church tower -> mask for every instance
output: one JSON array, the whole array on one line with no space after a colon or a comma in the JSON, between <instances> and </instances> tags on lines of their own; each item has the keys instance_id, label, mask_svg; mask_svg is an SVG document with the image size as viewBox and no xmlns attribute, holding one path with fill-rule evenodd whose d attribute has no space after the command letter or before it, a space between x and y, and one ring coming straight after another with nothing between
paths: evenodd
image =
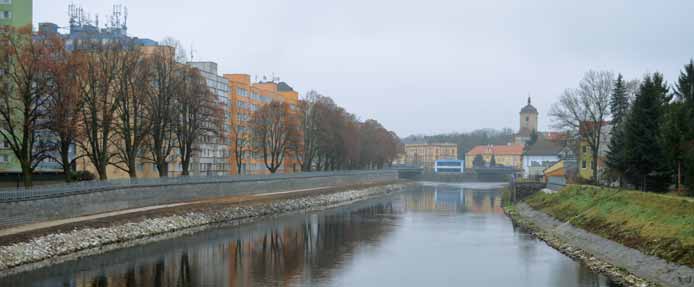
<instances>
[{"instance_id":1,"label":"church tower","mask_svg":"<svg viewBox=\"0 0 694 287\"><path fill-rule=\"evenodd\" d=\"M522 108L520 112L520 125L518 135L525 137L529 137L532 131L538 131L537 126L538 128L538 112L536 108L531 105L531 99L532 98L528 97L527 105Z\"/></svg>"}]
</instances>

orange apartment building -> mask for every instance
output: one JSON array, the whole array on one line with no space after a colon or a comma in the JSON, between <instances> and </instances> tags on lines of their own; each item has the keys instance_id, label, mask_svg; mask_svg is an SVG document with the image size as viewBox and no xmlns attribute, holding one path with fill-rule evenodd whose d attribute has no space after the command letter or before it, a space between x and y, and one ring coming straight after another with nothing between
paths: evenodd
<instances>
[{"instance_id":1,"label":"orange apartment building","mask_svg":"<svg viewBox=\"0 0 694 287\"><path fill-rule=\"evenodd\" d=\"M248 74L223 74L229 83L230 95L232 124L237 124L244 128L247 128L247 122L251 119L252 113L262 106L274 101L278 101L288 103L291 107L295 107L298 102L298 93L291 87L284 82L264 82L252 83ZM242 163L241 174L256 175L269 173L262 158L262 154L256 154L249 148ZM278 171L278 173L288 173L299 171L300 167L293 155L289 154L285 156L283 165ZM230 155L229 160L231 165L230 174L239 174L233 150L234 146L230 146ZM231 145L235 144L232 139Z\"/></svg>"}]
</instances>

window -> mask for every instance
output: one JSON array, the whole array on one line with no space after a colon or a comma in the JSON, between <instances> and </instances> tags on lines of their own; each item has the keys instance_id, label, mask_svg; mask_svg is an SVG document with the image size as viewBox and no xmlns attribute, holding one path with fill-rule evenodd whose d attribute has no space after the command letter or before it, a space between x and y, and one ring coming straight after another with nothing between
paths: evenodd
<instances>
[{"instance_id":1,"label":"window","mask_svg":"<svg viewBox=\"0 0 694 287\"><path fill-rule=\"evenodd\" d=\"M582 148L582 152L585 153L587 152L587 146L583 146Z\"/></svg>"},{"instance_id":2,"label":"window","mask_svg":"<svg viewBox=\"0 0 694 287\"><path fill-rule=\"evenodd\" d=\"M12 4L12 0L0 0L0 4Z\"/></svg>"},{"instance_id":3,"label":"window","mask_svg":"<svg viewBox=\"0 0 694 287\"><path fill-rule=\"evenodd\" d=\"M8 155L0 155L0 163L6 163L10 160L7 159L9 158Z\"/></svg>"},{"instance_id":4,"label":"window","mask_svg":"<svg viewBox=\"0 0 694 287\"><path fill-rule=\"evenodd\" d=\"M247 90L242 88L237 88L237 92L238 96L245 97L247 97Z\"/></svg>"},{"instance_id":5,"label":"window","mask_svg":"<svg viewBox=\"0 0 694 287\"><path fill-rule=\"evenodd\" d=\"M12 19L12 12L10 11L0 11L0 20Z\"/></svg>"},{"instance_id":6,"label":"window","mask_svg":"<svg viewBox=\"0 0 694 287\"><path fill-rule=\"evenodd\" d=\"M582 169L586 169L587 164L586 160L582 160L581 167Z\"/></svg>"},{"instance_id":7,"label":"window","mask_svg":"<svg viewBox=\"0 0 694 287\"><path fill-rule=\"evenodd\" d=\"M529 117L527 116L526 115L525 121L528 122L529 121Z\"/></svg>"}]
</instances>

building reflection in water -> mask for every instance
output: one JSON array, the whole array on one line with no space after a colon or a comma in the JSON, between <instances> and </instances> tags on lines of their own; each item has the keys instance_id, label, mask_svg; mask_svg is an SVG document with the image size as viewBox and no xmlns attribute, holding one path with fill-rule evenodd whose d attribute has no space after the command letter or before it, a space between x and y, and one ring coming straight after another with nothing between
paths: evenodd
<instances>
[{"instance_id":1,"label":"building reflection in water","mask_svg":"<svg viewBox=\"0 0 694 287\"><path fill-rule=\"evenodd\" d=\"M409 210L432 211L437 211L483 213L503 213L501 198L502 200L501 192L496 190L476 190L457 185L421 185L421 192L410 193L406 194L407 207Z\"/></svg>"},{"instance_id":2,"label":"building reflection in water","mask_svg":"<svg viewBox=\"0 0 694 287\"><path fill-rule=\"evenodd\" d=\"M336 266L344 263L355 248L365 243L377 243L392 230L392 221L398 218L381 215L401 212L395 209L393 202L384 202L378 204L352 210L323 214L314 214L290 219L279 219L264 224L245 226L230 239L209 244L203 244L207 240L203 235L195 239L201 243L189 249L172 250L149 258L138 258L137 262L106 266L90 266L89 270L76 272L61 278L50 277L39 280L31 277L32 283L26 282L29 278L14 282L18 285L26 283L30 286L123 287L157 287L176 286L180 287L213 286L289 285L293 282L314 283L318 284L330 277Z\"/></svg>"}]
</instances>

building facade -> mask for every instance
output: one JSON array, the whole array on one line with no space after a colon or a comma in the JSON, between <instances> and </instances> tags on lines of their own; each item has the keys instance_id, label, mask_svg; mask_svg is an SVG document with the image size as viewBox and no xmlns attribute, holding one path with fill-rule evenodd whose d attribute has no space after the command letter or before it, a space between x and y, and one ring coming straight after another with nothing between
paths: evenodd
<instances>
[{"instance_id":1,"label":"building facade","mask_svg":"<svg viewBox=\"0 0 694 287\"><path fill-rule=\"evenodd\" d=\"M263 106L275 101L287 103L293 111L298 103L298 93L285 82L281 82L269 81L252 83L249 74L223 74L228 81L230 93L230 130L240 131L249 136L248 125L253 113ZM231 151L229 159L231 174L241 174L248 175L267 174L269 172L265 165L262 155L262 153L251 147L250 140L245 148L245 155L242 159L237 159L233 151L235 142L232 138L229 147ZM282 166L278 169L277 173L288 173L300 171L300 167L292 154L286 154ZM240 161L240 170L238 167L237 161ZM232 131L229 136L234 136Z\"/></svg>"},{"instance_id":2,"label":"building facade","mask_svg":"<svg viewBox=\"0 0 694 287\"><path fill-rule=\"evenodd\" d=\"M532 98L528 97L527 105L522 108L519 114L520 119L519 124L519 129L518 133L514 137L513 144L524 144L530 139L533 132L538 132L538 116L539 114L537 110L531 103L531 99Z\"/></svg>"},{"instance_id":3,"label":"building facade","mask_svg":"<svg viewBox=\"0 0 694 287\"><path fill-rule=\"evenodd\" d=\"M437 160L435 161L434 172L437 173L464 173L465 169L465 167L464 160Z\"/></svg>"},{"instance_id":4,"label":"building facade","mask_svg":"<svg viewBox=\"0 0 694 287\"><path fill-rule=\"evenodd\" d=\"M473 148L465 154L465 161L466 169L474 169L474 161L477 156L481 156L487 166L489 166L493 156L496 163L496 166L511 167L517 170L522 170L522 157L524 149L524 146L520 144L510 144L506 145L480 145Z\"/></svg>"},{"instance_id":5,"label":"building facade","mask_svg":"<svg viewBox=\"0 0 694 287\"><path fill-rule=\"evenodd\" d=\"M33 18L33 13L32 0L0 0L0 26L4 26L23 27L32 24Z\"/></svg>"},{"instance_id":6,"label":"building facade","mask_svg":"<svg viewBox=\"0 0 694 287\"><path fill-rule=\"evenodd\" d=\"M213 132L207 132L199 141L192 156L190 174L194 176L207 175L213 175L218 176L230 174L230 164L229 160L230 152L228 148L230 141L226 135L230 132L231 108L229 95L230 91L229 80L218 74L217 63L211 62L188 62L188 65L199 70L201 74L205 79L208 87L215 97L217 102L214 104L222 107L224 111L224 124L221 131ZM183 170L178 164L177 169ZM215 123L205 123L211 125Z\"/></svg>"},{"instance_id":7,"label":"building facade","mask_svg":"<svg viewBox=\"0 0 694 287\"><path fill-rule=\"evenodd\" d=\"M523 173L524 177L537 179L543 177L544 170L559 161L561 157L562 146L560 144L541 138L534 144L527 147L523 155Z\"/></svg>"},{"instance_id":8,"label":"building facade","mask_svg":"<svg viewBox=\"0 0 694 287\"><path fill-rule=\"evenodd\" d=\"M609 151L609 148L611 125L606 122L603 122L601 130L601 134L600 144L598 148L597 158L594 158L591 146L587 140L583 137L580 138L578 149L578 173L581 178L587 180L593 180L593 163L596 163L598 178L599 181L606 168L606 158ZM581 130L585 129L587 125L594 125L591 123L583 123L581 126Z\"/></svg>"},{"instance_id":9,"label":"building facade","mask_svg":"<svg viewBox=\"0 0 694 287\"><path fill-rule=\"evenodd\" d=\"M450 143L436 143L434 144L405 144L405 164L420 167L428 171L434 171L436 160L458 160L458 148L456 144Z\"/></svg>"}]
</instances>

